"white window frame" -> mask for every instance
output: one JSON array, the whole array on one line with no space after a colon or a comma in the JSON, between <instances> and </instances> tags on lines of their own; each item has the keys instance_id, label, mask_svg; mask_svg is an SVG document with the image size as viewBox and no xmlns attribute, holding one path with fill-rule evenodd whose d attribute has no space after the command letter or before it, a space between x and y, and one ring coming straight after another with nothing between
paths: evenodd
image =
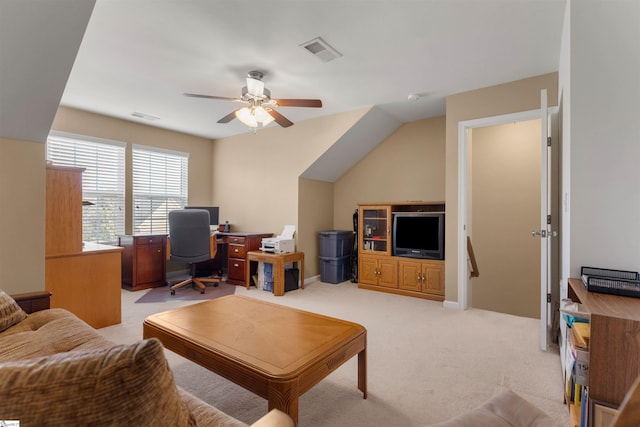
<instances>
[{"instance_id":1,"label":"white window frame","mask_svg":"<svg viewBox=\"0 0 640 427\"><path fill-rule=\"evenodd\" d=\"M188 167L189 153L182 152L141 145L132 145L132 199L133 207L132 224L133 234L168 234L168 223L167 219L169 211L183 208L187 205L188 197Z\"/></svg>"},{"instance_id":2,"label":"white window frame","mask_svg":"<svg viewBox=\"0 0 640 427\"><path fill-rule=\"evenodd\" d=\"M125 155L126 143L122 142L56 131L51 131L47 139L46 157L55 165L79 167L86 169L82 174L83 194L83 241L95 242L105 244L117 244L118 235L124 234L125 228Z\"/></svg>"}]
</instances>

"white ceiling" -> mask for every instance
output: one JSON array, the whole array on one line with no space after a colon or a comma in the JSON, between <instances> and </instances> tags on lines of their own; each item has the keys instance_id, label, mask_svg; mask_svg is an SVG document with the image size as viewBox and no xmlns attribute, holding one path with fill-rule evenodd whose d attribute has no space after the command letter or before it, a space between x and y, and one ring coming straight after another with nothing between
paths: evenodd
<instances>
[{"instance_id":1,"label":"white ceiling","mask_svg":"<svg viewBox=\"0 0 640 427\"><path fill-rule=\"evenodd\" d=\"M262 70L265 74L265 84L275 98L320 98L325 105L321 109L284 107L278 110L293 122L368 106L376 106L402 123L445 114L445 96L455 93L557 71L565 0L203 0L97 0L61 100L62 105L215 139L248 131L237 119L227 124L215 123L240 105L234 102L184 97L183 92L238 97L248 70ZM329 62L322 62L298 45L320 36L344 56ZM135 112L155 116L157 120L138 119L130 115ZM424 95L414 102L407 101L410 93ZM55 50L48 55L55 58Z\"/></svg>"}]
</instances>

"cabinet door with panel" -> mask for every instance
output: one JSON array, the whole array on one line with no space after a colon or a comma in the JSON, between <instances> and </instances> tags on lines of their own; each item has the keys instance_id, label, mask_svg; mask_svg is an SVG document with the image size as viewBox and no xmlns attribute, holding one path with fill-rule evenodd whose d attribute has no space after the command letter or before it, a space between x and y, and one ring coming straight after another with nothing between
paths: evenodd
<instances>
[{"instance_id":1,"label":"cabinet door with panel","mask_svg":"<svg viewBox=\"0 0 640 427\"><path fill-rule=\"evenodd\" d=\"M390 224L391 216L391 207L382 205L361 205L359 213L359 224L358 228L360 252L381 255L391 255L391 228Z\"/></svg>"},{"instance_id":2,"label":"cabinet door with panel","mask_svg":"<svg viewBox=\"0 0 640 427\"><path fill-rule=\"evenodd\" d=\"M372 285L390 288L397 288L397 270L398 272L397 262L390 257L386 258L362 255L359 260L359 282Z\"/></svg>"},{"instance_id":3,"label":"cabinet door with panel","mask_svg":"<svg viewBox=\"0 0 640 427\"><path fill-rule=\"evenodd\" d=\"M444 295L444 263L441 261L435 261L423 260L419 261L413 260L399 261L399 282L398 287L401 289L437 295Z\"/></svg>"}]
</instances>

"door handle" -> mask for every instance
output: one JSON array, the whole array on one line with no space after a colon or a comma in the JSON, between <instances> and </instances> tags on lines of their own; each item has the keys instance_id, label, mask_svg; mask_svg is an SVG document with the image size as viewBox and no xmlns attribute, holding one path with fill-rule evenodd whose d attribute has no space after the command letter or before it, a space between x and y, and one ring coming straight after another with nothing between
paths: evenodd
<instances>
[{"instance_id":1,"label":"door handle","mask_svg":"<svg viewBox=\"0 0 640 427\"><path fill-rule=\"evenodd\" d=\"M533 238L534 237L539 236L542 238L546 238L547 236L547 231L545 230L535 230L531 232Z\"/></svg>"}]
</instances>

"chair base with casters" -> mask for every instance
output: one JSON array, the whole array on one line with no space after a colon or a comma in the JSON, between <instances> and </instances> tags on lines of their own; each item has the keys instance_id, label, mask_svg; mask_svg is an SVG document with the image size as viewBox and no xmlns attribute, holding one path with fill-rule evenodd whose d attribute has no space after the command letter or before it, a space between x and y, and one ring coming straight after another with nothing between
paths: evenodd
<instances>
[{"instance_id":1,"label":"chair base with casters","mask_svg":"<svg viewBox=\"0 0 640 427\"><path fill-rule=\"evenodd\" d=\"M200 289L200 293L203 294L205 293L206 283L210 283L217 287L220 282L220 278L202 277L195 277L195 264L191 264L191 278L185 280L178 283L174 284L170 287L171 295L175 295L175 290L191 284L195 285Z\"/></svg>"}]
</instances>

